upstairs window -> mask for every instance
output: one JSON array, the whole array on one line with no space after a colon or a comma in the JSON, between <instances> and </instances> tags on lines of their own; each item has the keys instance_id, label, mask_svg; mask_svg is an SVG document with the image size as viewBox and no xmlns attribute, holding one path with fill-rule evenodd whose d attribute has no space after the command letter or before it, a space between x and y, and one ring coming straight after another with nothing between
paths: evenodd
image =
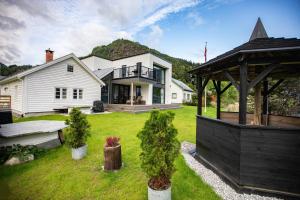
<instances>
[{"instance_id":1,"label":"upstairs window","mask_svg":"<svg viewBox=\"0 0 300 200\"><path fill-rule=\"evenodd\" d=\"M55 88L55 99L66 99L67 97L67 88Z\"/></svg>"},{"instance_id":2,"label":"upstairs window","mask_svg":"<svg viewBox=\"0 0 300 200\"><path fill-rule=\"evenodd\" d=\"M74 67L71 65L67 65L67 72L73 72L74 71Z\"/></svg>"},{"instance_id":3,"label":"upstairs window","mask_svg":"<svg viewBox=\"0 0 300 200\"><path fill-rule=\"evenodd\" d=\"M73 89L73 99L83 99L83 90L81 89Z\"/></svg>"}]
</instances>

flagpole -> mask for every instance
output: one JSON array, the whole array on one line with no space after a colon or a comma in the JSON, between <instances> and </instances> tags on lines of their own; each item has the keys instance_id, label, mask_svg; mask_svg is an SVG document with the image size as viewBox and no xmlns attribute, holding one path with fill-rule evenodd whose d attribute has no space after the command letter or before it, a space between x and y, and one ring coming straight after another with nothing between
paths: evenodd
<instances>
[{"instance_id":1,"label":"flagpole","mask_svg":"<svg viewBox=\"0 0 300 200\"><path fill-rule=\"evenodd\" d=\"M205 97L204 102L205 106L204 111L206 114L207 110L207 90L205 86L205 92L204 99ZM205 63L207 60L207 43L206 41L205 48L205 53L204 55L205 59Z\"/></svg>"}]
</instances>

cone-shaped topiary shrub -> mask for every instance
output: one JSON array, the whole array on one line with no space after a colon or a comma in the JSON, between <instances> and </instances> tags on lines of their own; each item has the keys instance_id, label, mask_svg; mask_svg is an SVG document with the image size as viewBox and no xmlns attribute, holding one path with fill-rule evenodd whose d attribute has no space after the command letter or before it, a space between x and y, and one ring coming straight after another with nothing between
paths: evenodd
<instances>
[{"instance_id":1,"label":"cone-shaped topiary shrub","mask_svg":"<svg viewBox=\"0 0 300 200\"><path fill-rule=\"evenodd\" d=\"M141 162L141 166L150 179L148 183L149 187L156 190L162 190L166 189L170 186L171 182L171 175L175 172L174 161L179 154L180 146L180 142L176 139L177 133L177 129L173 126L172 122L174 118L175 114L171 112L166 112L152 111L151 114L150 119L147 120L142 130L138 133L137 137L141 140L141 146L142 152L140 155Z\"/></svg>"},{"instance_id":2,"label":"cone-shaped topiary shrub","mask_svg":"<svg viewBox=\"0 0 300 200\"><path fill-rule=\"evenodd\" d=\"M90 132L90 126L86 118L86 115L81 112L78 108L73 108L70 113L70 118L66 120L66 124L69 125L65 130L65 134L66 142L67 145L73 148L77 148L81 147L85 145L87 139L90 135L89 130Z\"/></svg>"}]
</instances>

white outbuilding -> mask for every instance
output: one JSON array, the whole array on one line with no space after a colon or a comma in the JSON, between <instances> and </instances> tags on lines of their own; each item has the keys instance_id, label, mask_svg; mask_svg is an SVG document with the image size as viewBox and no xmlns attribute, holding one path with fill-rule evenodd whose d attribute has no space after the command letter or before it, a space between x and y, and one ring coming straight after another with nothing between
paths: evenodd
<instances>
[{"instance_id":1,"label":"white outbuilding","mask_svg":"<svg viewBox=\"0 0 300 200\"><path fill-rule=\"evenodd\" d=\"M171 99L172 103L178 103L191 102L192 98L192 95L194 91L191 88L181 81L176 79L172 78L172 82L171 89L172 94Z\"/></svg>"}]
</instances>

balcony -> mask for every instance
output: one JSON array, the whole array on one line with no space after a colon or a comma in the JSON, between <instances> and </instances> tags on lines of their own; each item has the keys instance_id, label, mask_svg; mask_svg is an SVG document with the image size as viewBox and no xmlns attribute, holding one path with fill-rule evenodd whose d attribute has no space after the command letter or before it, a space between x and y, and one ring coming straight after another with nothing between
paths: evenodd
<instances>
[{"instance_id":1,"label":"balcony","mask_svg":"<svg viewBox=\"0 0 300 200\"><path fill-rule=\"evenodd\" d=\"M152 80L154 80L153 71L153 69L146 67L141 65L141 63L137 63L137 65L131 66L123 66L120 68L118 68L114 69L113 74L113 79L117 79L132 78L144 78Z\"/></svg>"}]
</instances>

